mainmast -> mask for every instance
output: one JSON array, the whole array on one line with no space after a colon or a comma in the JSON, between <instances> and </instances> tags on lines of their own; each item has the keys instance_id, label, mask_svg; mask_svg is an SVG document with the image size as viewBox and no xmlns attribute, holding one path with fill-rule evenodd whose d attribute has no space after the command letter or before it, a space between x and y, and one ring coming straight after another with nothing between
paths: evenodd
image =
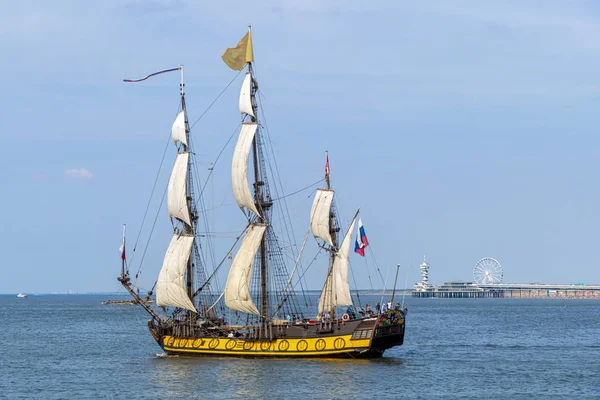
<instances>
[{"instance_id":1,"label":"mainmast","mask_svg":"<svg viewBox=\"0 0 600 400\"><path fill-rule=\"evenodd\" d=\"M268 222L265 211L269 208L271 204L265 202L263 187L265 182L261 180L260 167L261 166L258 146L259 129L258 128L252 144L253 152L254 190L255 204L258 211L258 221L262 224L267 224ZM261 295L260 293L261 305L260 314L262 323L266 321L269 313L268 287L268 277L267 250L265 240L265 236L263 236L259 247L260 255L260 283ZM251 85L250 96L252 109L254 115L251 115L251 121L258 124L257 114L257 107L255 98L258 86L253 76L252 63L250 60L247 64L251 80Z\"/></svg>"},{"instance_id":2,"label":"mainmast","mask_svg":"<svg viewBox=\"0 0 600 400\"><path fill-rule=\"evenodd\" d=\"M242 71L247 68L240 93L239 108L242 118L242 125L232 160L232 190L237 203L247 219L248 224L241 243L230 269L224 291L225 305L230 309L248 314L247 319L248 324L258 325L258 330L253 330L254 337L268 338L273 336L272 327L269 321L283 308L281 307L271 310L271 298L279 299L284 296L288 299L284 306L289 314L302 315L293 298L286 290L285 281L288 277L282 252L270 224L272 201L270 193L267 171L263 154L264 149L258 113L258 101L257 96L258 84L254 76L253 53L250 27L248 31L235 47L226 49L222 56L223 61L233 70ZM252 165L249 159L252 153Z\"/></svg>"},{"instance_id":3,"label":"mainmast","mask_svg":"<svg viewBox=\"0 0 600 400\"><path fill-rule=\"evenodd\" d=\"M176 314L181 310L188 310L188 321L193 324L197 310L193 303L194 293L194 279L196 270L204 276L204 272L195 241L196 226L198 215L194 202L193 182L190 157L190 132L185 100L185 90L183 66L162 70L148 75L139 79L124 79L125 82L141 82L151 77L169 72L180 71L181 79L180 85L181 109L172 125L171 136L177 149L177 154L167 188L167 209L173 225L173 235L163 260L163 264L156 283L156 305L163 307L176 307ZM122 263L122 274L119 279L136 300L145 307L155 320L160 321L160 317L144 302L132 290L126 264Z\"/></svg>"}]
</instances>

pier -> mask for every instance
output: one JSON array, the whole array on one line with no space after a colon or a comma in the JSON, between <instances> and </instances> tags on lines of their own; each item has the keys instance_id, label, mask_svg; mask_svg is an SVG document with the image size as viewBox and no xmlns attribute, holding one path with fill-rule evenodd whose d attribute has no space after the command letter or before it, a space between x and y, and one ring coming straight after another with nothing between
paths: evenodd
<instances>
[{"instance_id":1,"label":"pier","mask_svg":"<svg viewBox=\"0 0 600 400\"><path fill-rule=\"evenodd\" d=\"M527 284L509 283L503 283L503 272L502 267L498 261L492 258L481 259L474 267L474 281L450 281L438 286L430 285L429 280L429 270L430 266L425 259L420 266L422 276L422 280L413 286L412 296L419 298L561 298L600 299L600 285L570 284L551 284L531 283Z\"/></svg>"},{"instance_id":2,"label":"pier","mask_svg":"<svg viewBox=\"0 0 600 400\"><path fill-rule=\"evenodd\" d=\"M480 284L464 281L450 281L438 286L431 286L425 287L421 286L413 288L412 297L427 298L431 297L436 298L569 298L592 299L600 299L600 285L584 285L580 284L576 285L562 284L509 284L505 283L493 284Z\"/></svg>"}]
</instances>

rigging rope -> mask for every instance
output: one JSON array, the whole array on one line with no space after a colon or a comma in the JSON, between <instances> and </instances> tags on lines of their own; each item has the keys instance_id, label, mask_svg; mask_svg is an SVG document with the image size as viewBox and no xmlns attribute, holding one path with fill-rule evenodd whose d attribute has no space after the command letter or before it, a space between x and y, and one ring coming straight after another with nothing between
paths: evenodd
<instances>
[{"instance_id":1,"label":"rigging rope","mask_svg":"<svg viewBox=\"0 0 600 400\"><path fill-rule=\"evenodd\" d=\"M386 283L384 280L378 265L374 252L372 248L372 244L370 243L369 242L369 246L371 246L371 251L369 252L372 256L377 270L384 286L384 288Z\"/></svg>"},{"instance_id":2,"label":"rigging rope","mask_svg":"<svg viewBox=\"0 0 600 400\"><path fill-rule=\"evenodd\" d=\"M143 252L141 261L140 262L140 266L137 273L136 274L136 280L138 277L140 273L141 275L143 263L147 250L148 249L151 237L155 228L158 217L166 196L168 185L166 185L156 214L146 245Z\"/></svg>"},{"instance_id":3,"label":"rigging rope","mask_svg":"<svg viewBox=\"0 0 600 400\"><path fill-rule=\"evenodd\" d=\"M140 228L132 253L131 263L132 263L138 243L152 199L164 161L165 156L171 139L171 133L169 133L168 137L159 168L153 187ZM190 127L190 134L192 129L204 116L212 107L229 87L237 78L241 72L240 70L234 77L225 87ZM142 264L158 217L158 213L160 212L168 186L167 184L157 214L144 251L140 265L136 274L136 279L142 271ZM178 101L178 111L180 103L182 102ZM218 159L224 149L223 149L217 158ZM226 145L228 144L231 139L230 137ZM153 288L156 284L156 281L153 286ZM201 193L202 194L204 187Z\"/></svg>"},{"instance_id":4,"label":"rigging rope","mask_svg":"<svg viewBox=\"0 0 600 400\"><path fill-rule=\"evenodd\" d=\"M363 258L365 262L369 281L370 285L370 289L374 291L372 281L370 274L370 268L369 264L367 260L367 257L363 257Z\"/></svg>"},{"instance_id":5,"label":"rigging rope","mask_svg":"<svg viewBox=\"0 0 600 400\"><path fill-rule=\"evenodd\" d=\"M208 184L213 172L216 165L222 154L229 144L237 132L238 130L239 124L237 124L236 127L223 147L218 154L215 160L203 186L200 192L199 198L201 197ZM197 206L197 198L195 205Z\"/></svg>"},{"instance_id":6,"label":"rigging rope","mask_svg":"<svg viewBox=\"0 0 600 400\"><path fill-rule=\"evenodd\" d=\"M236 240L224 257L223 259L215 269L211 275L206 280L205 284L198 289L196 291L192 296L193 299L211 280L215 275L218 270L223 264L235 247L244 234L247 230L250 225L248 225Z\"/></svg>"},{"instance_id":7,"label":"rigging rope","mask_svg":"<svg viewBox=\"0 0 600 400\"><path fill-rule=\"evenodd\" d=\"M294 290L296 286L304 276L309 269L312 265L318 258L319 255L324 248L319 246L319 250L318 251L307 267L303 272L301 276L298 279L297 283L292 286L291 290Z\"/></svg>"},{"instance_id":8,"label":"rigging rope","mask_svg":"<svg viewBox=\"0 0 600 400\"><path fill-rule=\"evenodd\" d=\"M274 201L278 201L286 198L299 193L316 185L326 180L324 179L320 179L320 180L309 185L292 193L286 194L278 198L271 200Z\"/></svg>"},{"instance_id":9,"label":"rigging rope","mask_svg":"<svg viewBox=\"0 0 600 400\"><path fill-rule=\"evenodd\" d=\"M306 234L301 248L297 258L295 266L291 274L287 283L283 289L282 293L287 293L288 289L293 280L294 275L299 264L301 259L301 257L310 232L310 226ZM275 313L281 308L281 304L280 304L275 308Z\"/></svg>"},{"instance_id":10,"label":"rigging rope","mask_svg":"<svg viewBox=\"0 0 600 400\"><path fill-rule=\"evenodd\" d=\"M259 106L263 117L267 142L269 146L271 154L273 154L273 163L275 167L274 172L271 166L269 157L267 157L267 163L268 161L275 179L275 188L276 192L278 183L282 193L285 193L281 179L279 168L274 153L273 144L270 135L266 115L262 106L262 102L259 97ZM283 201L283 205L280 210L283 217L284 224L289 242L297 248L297 243L294 231L289 228L287 224L292 225L291 215L286 201ZM305 281L304 284L300 280L300 284L303 295L306 300L306 295L304 287L306 283ZM258 92L259 96L263 97L262 92ZM286 195L280 197L280 199L285 199ZM292 234L290 236L290 229ZM285 218L287 215L287 221Z\"/></svg>"},{"instance_id":11,"label":"rigging rope","mask_svg":"<svg viewBox=\"0 0 600 400\"><path fill-rule=\"evenodd\" d=\"M158 170L155 179L152 189L150 197L147 204L146 209L144 213L142 221L134 246L129 264L133 265L133 262L138 243L144 226L145 222L151 203L162 168L169 144L171 140L171 133L169 133ZM141 267L141 263L136 274L139 275ZM178 110L179 106L180 102L178 102Z\"/></svg>"},{"instance_id":12,"label":"rigging rope","mask_svg":"<svg viewBox=\"0 0 600 400\"><path fill-rule=\"evenodd\" d=\"M241 72L240 70L234 77L219 94L213 101L190 127L190 133L192 129L200 120L210 109L218 100L229 87L237 78Z\"/></svg>"},{"instance_id":13,"label":"rigging rope","mask_svg":"<svg viewBox=\"0 0 600 400\"><path fill-rule=\"evenodd\" d=\"M360 298L359 290L357 286L355 277L354 273L353 268L349 268L351 273L355 289L355 293L358 301L358 305L361 309L362 307L362 306Z\"/></svg>"}]
</instances>

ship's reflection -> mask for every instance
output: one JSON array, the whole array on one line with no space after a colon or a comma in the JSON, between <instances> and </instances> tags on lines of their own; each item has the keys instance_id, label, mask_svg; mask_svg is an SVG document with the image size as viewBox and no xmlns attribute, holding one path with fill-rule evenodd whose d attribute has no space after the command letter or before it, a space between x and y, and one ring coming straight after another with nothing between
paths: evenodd
<instances>
[{"instance_id":1,"label":"ship's reflection","mask_svg":"<svg viewBox=\"0 0 600 400\"><path fill-rule=\"evenodd\" d=\"M385 358L372 360L324 359L251 359L176 357L167 356L152 358L153 368L148 373L148 384L156 388L157 398L183 398L222 397L299 398L303 396L314 396L315 391L331 398L354 397L362 392L365 383L382 379L376 374L382 364L392 368L395 373L401 373L398 369L404 361L398 358Z\"/></svg>"}]
</instances>

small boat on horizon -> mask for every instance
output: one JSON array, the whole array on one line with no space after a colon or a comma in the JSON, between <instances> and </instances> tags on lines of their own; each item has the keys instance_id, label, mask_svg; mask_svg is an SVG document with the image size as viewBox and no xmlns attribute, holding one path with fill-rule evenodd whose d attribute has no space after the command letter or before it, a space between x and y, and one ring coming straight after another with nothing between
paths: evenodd
<instances>
[{"instance_id":1,"label":"small boat on horizon","mask_svg":"<svg viewBox=\"0 0 600 400\"><path fill-rule=\"evenodd\" d=\"M27 298L27 295L23 293L20 293L15 297L20 298Z\"/></svg>"}]
</instances>

